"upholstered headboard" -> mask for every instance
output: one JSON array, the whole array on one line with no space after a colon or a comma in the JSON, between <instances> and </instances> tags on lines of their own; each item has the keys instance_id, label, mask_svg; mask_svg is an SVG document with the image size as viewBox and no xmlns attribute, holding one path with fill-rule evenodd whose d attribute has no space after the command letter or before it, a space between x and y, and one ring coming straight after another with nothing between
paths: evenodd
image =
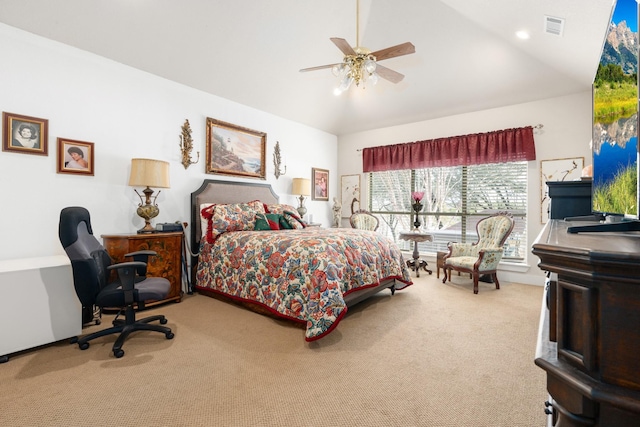
<instances>
[{"instance_id":1,"label":"upholstered headboard","mask_svg":"<svg viewBox=\"0 0 640 427\"><path fill-rule=\"evenodd\" d=\"M240 203L258 200L268 204L274 203L278 203L279 197L273 190L270 184L264 183L254 183L225 181L206 179L197 190L191 193L191 245L193 254L198 252L202 232L200 224L200 205L204 203L226 204L233 203ZM191 260L194 267L197 260Z\"/></svg>"}]
</instances>

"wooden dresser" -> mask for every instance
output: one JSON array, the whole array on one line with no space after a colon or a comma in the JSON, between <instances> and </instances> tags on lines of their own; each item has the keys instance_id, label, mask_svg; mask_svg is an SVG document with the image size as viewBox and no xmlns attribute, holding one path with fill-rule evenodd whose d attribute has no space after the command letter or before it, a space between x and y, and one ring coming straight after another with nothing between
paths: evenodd
<instances>
[{"instance_id":1,"label":"wooden dresser","mask_svg":"<svg viewBox=\"0 0 640 427\"><path fill-rule=\"evenodd\" d=\"M567 234L567 226L587 224L557 220L550 220L533 245L532 253L540 258L539 268L548 272L549 277L542 306L540 326L535 361L547 373L547 389L551 398L546 404L554 425L561 427L574 426L640 426L640 232Z\"/></svg>"},{"instance_id":2,"label":"wooden dresser","mask_svg":"<svg viewBox=\"0 0 640 427\"><path fill-rule=\"evenodd\" d=\"M180 301L182 296L182 267L181 263L183 232L159 232L147 234L124 234L102 235L103 245L113 260L118 263L126 261L124 255L131 252L142 250L154 250L158 255L150 258L147 272L150 276L163 277L167 278L171 284L169 295L163 300L145 304L145 306L151 306L169 301Z\"/></svg>"}]
</instances>

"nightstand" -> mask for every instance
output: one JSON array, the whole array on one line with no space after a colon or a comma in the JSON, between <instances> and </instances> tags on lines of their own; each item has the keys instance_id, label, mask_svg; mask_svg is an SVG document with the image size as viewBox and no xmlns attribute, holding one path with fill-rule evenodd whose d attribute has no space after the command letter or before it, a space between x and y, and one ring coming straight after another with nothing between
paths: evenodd
<instances>
[{"instance_id":1,"label":"nightstand","mask_svg":"<svg viewBox=\"0 0 640 427\"><path fill-rule=\"evenodd\" d=\"M321 223L306 223L306 226L307 228L312 227L321 227Z\"/></svg>"},{"instance_id":2,"label":"nightstand","mask_svg":"<svg viewBox=\"0 0 640 427\"><path fill-rule=\"evenodd\" d=\"M148 307L169 301L180 301L182 296L182 267L181 263L183 232L158 232L143 234L124 234L102 235L103 243L105 248L115 263L130 261L130 259L125 259L124 255L131 252L142 250L151 250L157 252L157 256L150 257L147 271L150 276L167 278L171 284L171 288L166 299L144 304Z\"/></svg>"}]
</instances>

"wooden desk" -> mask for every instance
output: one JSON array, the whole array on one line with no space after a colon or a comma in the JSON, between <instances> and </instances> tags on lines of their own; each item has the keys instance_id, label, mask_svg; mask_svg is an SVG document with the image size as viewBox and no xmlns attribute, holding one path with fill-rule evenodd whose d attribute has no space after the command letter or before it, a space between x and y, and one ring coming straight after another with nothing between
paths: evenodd
<instances>
[{"instance_id":1,"label":"wooden desk","mask_svg":"<svg viewBox=\"0 0 640 427\"><path fill-rule=\"evenodd\" d=\"M147 271L150 276L167 278L171 284L170 291L166 299L145 304L146 307L170 301L180 301L182 296L182 266L181 261L183 232L158 232L145 234L124 234L102 235L103 245L115 263L126 262L124 255L131 252L142 250L151 250L157 252L158 256L150 257Z\"/></svg>"},{"instance_id":2,"label":"wooden desk","mask_svg":"<svg viewBox=\"0 0 640 427\"><path fill-rule=\"evenodd\" d=\"M414 241L414 248L412 256L413 259L407 261L407 266L413 269L416 273L416 277L419 277L419 269L422 268L431 275L432 271L427 268L428 264L426 260L421 260L419 255L418 246L419 242L429 241L433 241L433 235L425 233L410 231L406 232L400 232L400 240Z\"/></svg>"}]
</instances>

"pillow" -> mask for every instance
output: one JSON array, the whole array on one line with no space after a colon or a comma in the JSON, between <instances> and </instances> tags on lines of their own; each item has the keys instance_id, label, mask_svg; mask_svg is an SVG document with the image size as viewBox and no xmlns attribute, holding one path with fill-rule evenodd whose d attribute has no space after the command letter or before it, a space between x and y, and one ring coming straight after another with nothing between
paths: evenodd
<instances>
[{"instance_id":1,"label":"pillow","mask_svg":"<svg viewBox=\"0 0 640 427\"><path fill-rule=\"evenodd\" d=\"M206 236L210 215L209 217L205 217L205 209L210 208L211 208L216 205L215 204L209 203L204 203L200 205L200 220L201 238L207 237Z\"/></svg>"},{"instance_id":2,"label":"pillow","mask_svg":"<svg viewBox=\"0 0 640 427\"><path fill-rule=\"evenodd\" d=\"M255 230L280 230L281 228L279 224L280 219L282 215L276 214L264 214L258 213L256 215Z\"/></svg>"},{"instance_id":3,"label":"pillow","mask_svg":"<svg viewBox=\"0 0 640 427\"><path fill-rule=\"evenodd\" d=\"M264 204L265 213L283 214L285 211L290 212L294 215L299 217L299 215L296 208L290 205L284 204Z\"/></svg>"},{"instance_id":4,"label":"pillow","mask_svg":"<svg viewBox=\"0 0 640 427\"><path fill-rule=\"evenodd\" d=\"M282 214L285 219L287 224L280 224L281 228L292 229L302 229L306 227L306 224L302 220L296 208L290 205L284 204L264 204L264 208L267 213L275 213Z\"/></svg>"},{"instance_id":5,"label":"pillow","mask_svg":"<svg viewBox=\"0 0 640 427\"><path fill-rule=\"evenodd\" d=\"M239 231L252 230L255 228L256 214L261 213L265 214L262 202L256 200L248 203L211 205L201 210L201 215L207 220L206 233L206 241L213 244L218 235L228 231Z\"/></svg>"},{"instance_id":6,"label":"pillow","mask_svg":"<svg viewBox=\"0 0 640 427\"><path fill-rule=\"evenodd\" d=\"M284 213L283 215L279 215L279 224L281 229L292 229L294 228L292 224L285 218Z\"/></svg>"},{"instance_id":7,"label":"pillow","mask_svg":"<svg viewBox=\"0 0 640 427\"><path fill-rule=\"evenodd\" d=\"M300 219L299 215L293 213L288 211L286 211L282 214L283 220L287 223L288 227L282 227L280 228L297 229L302 229L306 227L306 224Z\"/></svg>"}]
</instances>

